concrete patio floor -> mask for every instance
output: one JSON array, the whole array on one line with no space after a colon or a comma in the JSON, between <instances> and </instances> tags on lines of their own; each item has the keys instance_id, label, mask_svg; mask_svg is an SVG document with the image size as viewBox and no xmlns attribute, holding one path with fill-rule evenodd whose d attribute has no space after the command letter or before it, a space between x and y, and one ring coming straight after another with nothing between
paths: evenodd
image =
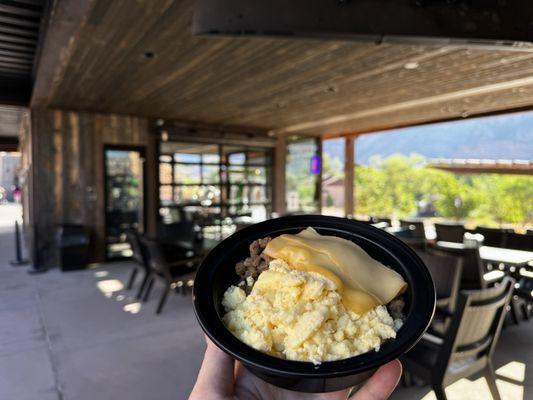
<instances>
[{"instance_id":1,"label":"concrete patio floor","mask_svg":"<svg viewBox=\"0 0 533 400\"><path fill-rule=\"evenodd\" d=\"M62 273L57 269L38 275L26 274L28 267L13 267L9 263L13 253L13 236L11 223L0 223L0 400L114 400L118 399L139 400L165 400L186 399L193 385L203 355L204 345L203 333L196 323L189 297L170 296L163 313L157 317L154 312L160 288L155 287L150 302L143 304L137 303L133 297L135 291L129 292L123 288L132 265L127 262L103 264L84 271ZM533 322L524 322L517 326L510 326L504 331L496 353L495 363L498 369L498 385L503 399L514 400L533 399L533 367L527 367L533 365ZM484 379L460 380L446 390L450 399L491 399ZM398 388L391 399L435 399L433 393L426 387L413 387L408 389ZM9 218L15 211L0 207L0 218Z\"/></svg>"}]
</instances>

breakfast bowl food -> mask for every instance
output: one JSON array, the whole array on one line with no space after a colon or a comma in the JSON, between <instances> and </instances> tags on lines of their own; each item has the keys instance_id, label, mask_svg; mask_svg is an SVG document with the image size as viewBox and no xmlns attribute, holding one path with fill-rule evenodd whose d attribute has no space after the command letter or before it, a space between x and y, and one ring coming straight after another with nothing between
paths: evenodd
<instances>
[{"instance_id":1,"label":"breakfast bowl food","mask_svg":"<svg viewBox=\"0 0 533 400\"><path fill-rule=\"evenodd\" d=\"M430 275L423 263L411 249L392 235L371 226L346 219L313 215L302 215L279 218L256 224L239 231L222 242L209 253L198 270L193 291L194 308L199 322L206 334L216 345L239 361L255 375L276 386L303 392L324 392L338 390L363 383L380 366L404 354L418 341L431 321L435 306L435 292Z\"/></svg>"}]
</instances>

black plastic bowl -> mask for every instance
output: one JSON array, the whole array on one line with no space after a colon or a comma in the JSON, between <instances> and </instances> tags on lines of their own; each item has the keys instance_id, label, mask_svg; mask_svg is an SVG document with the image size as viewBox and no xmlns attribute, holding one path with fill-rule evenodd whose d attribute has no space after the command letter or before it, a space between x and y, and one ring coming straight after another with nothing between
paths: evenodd
<instances>
[{"instance_id":1,"label":"black plastic bowl","mask_svg":"<svg viewBox=\"0 0 533 400\"><path fill-rule=\"evenodd\" d=\"M427 328L433 316L435 305L435 290L430 274L416 253L398 239L382 230L347 219L315 215L302 215L273 219L247 227L229 237L214 248L206 257L197 271L193 294L194 309L199 322L208 337L220 348L246 366L252 373L266 381L279 387L302 392L328 392L359 385L371 376L378 367L402 355L415 345ZM249 255L249 246L254 240L268 236L273 237L288 233L294 234L310 226L321 234L338 236L352 241L360 246L372 257L400 273L409 285L405 295L407 305L405 322L398 332L396 339L385 341L378 352L371 351L351 358L323 363L316 366L309 362L290 361L274 357L253 349L239 340L222 324L221 317L225 314L221 302L224 293L228 287L239 282L234 270L235 264Z\"/></svg>"}]
</instances>

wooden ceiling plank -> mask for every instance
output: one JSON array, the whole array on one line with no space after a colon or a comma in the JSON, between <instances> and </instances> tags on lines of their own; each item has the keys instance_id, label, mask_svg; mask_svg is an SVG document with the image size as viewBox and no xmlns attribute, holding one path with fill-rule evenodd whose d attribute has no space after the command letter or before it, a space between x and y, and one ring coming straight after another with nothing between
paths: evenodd
<instances>
[{"instance_id":1,"label":"wooden ceiling plank","mask_svg":"<svg viewBox=\"0 0 533 400\"><path fill-rule=\"evenodd\" d=\"M41 11L38 9L31 9L26 7L7 4L5 3L0 3L0 12L12 15L18 18L23 18L27 17L32 18L37 18L37 19L41 17Z\"/></svg>"},{"instance_id":2,"label":"wooden ceiling plank","mask_svg":"<svg viewBox=\"0 0 533 400\"><path fill-rule=\"evenodd\" d=\"M382 75L378 80L369 81L356 87L359 100L349 102L343 101L341 102L355 108L361 107L366 108L373 103L389 103L401 100L402 96L404 99L406 95L400 92L402 87L409 86L422 88L415 93L416 96L430 95L435 93L426 94L422 92L423 88L423 82L418 82L417 80L411 81L401 77L392 76L389 83L380 82L385 78ZM437 74L440 72L443 76L446 69L450 70L449 78L452 83L449 90L456 90L459 78L463 87L472 87L490 81L479 79L473 80L471 85L466 85L463 76L458 74L453 66L445 68L439 66L435 71L428 71L429 74ZM441 78L439 80L439 89L443 91L447 90L446 81ZM316 97L318 105L327 106L328 102ZM305 105L312 110L314 105L310 99ZM470 67L474 71L481 70L475 64ZM376 92L382 96L376 99L371 95ZM332 103L340 100L330 96ZM526 70L521 76L530 76ZM402 67L399 73L407 73ZM388 87L388 91L381 90L382 87ZM468 72L464 71L463 75L468 76ZM522 71L523 67L514 69ZM328 106L323 108L328 111ZM345 88L348 92L351 88ZM301 101L306 101L304 97ZM412 71L411 74L417 74ZM294 107L298 107L297 103ZM416 77L420 75L413 75Z\"/></svg>"},{"instance_id":3,"label":"wooden ceiling plank","mask_svg":"<svg viewBox=\"0 0 533 400\"><path fill-rule=\"evenodd\" d=\"M93 53L86 53L81 57L79 53L74 56L81 61L85 67L83 76L73 74L76 79L67 80L64 85L67 89L73 85L83 87L85 92L98 98L98 90L91 90L91 84L107 88L112 85L113 91L117 89L117 80L108 83L105 79L107 71L116 69L117 62L131 63L131 59L127 57L137 38L143 36L152 19L157 20L153 13L147 12L144 6L138 5L134 7L127 1L122 3L113 1L113 7L108 7L100 17L100 25L92 35L85 35L80 38L80 49L86 47L93 50ZM129 30L125 28L132 25L130 21L143 19L143 27ZM114 43L113 52L108 53L107 43ZM99 55L94 55L94 43L98 43ZM99 103L105 102L105 96L99 96ZM158 4L151 2L145 4L156 7ZM164 8L157 7L158 12L164 12ZM117 20L123 24L117 26ZM129 34L124 36L124 30ZM145 17L152 14L150 18ZM106 64L106 68L101 67Z\"/></svg>"},{"instance_id":4,"label":"wooden ceiling plank","mask_svg":"<svg viewBox=\"0 0 533 400\"><path fill-rule=\"evenodd\" d=\"M90 8L94 5L94 1L88 0L61 0L52 2L53 6L50 12L51 17L49 21L43 43L41 45L40 57L36 66L35 71L36 80L35 81L31 102L31 107L38 107L50 104L50 100L54 97L59 84L64 77L65 70L71 60L72 54L76 46L76 40L80 32L85 26L85 22L84 18L89 12Z\"/></svg>"},{"instance_id":5,"label":"wooden ceiling plank","mask_svg":"<svg viewBox=\"0 0 533 400\"><path fill-rule=\"evenodd\" d=\"M27 28L21 28L7 24L3 24L0 24L0 33L13 34L21 37L36 38L38 37L38 30L29 29Z\"/></svg>"},{"instance_id":6,"label":"wooden ceiling plank","mask_svg":"<svg viewBox=\"0 0 533 400\"><path fill-rule=\"evenodd\" d=\"M5 50L0 47L0 56L9 57L16 59L23 59L33 61L33 57L32 55L27 53L23 53L11 50Z\"/></svg>"},{"instance_id":7,"label":"wooden ceiling plank","mask_svg":"<svg viewBox=\"0 0 533 400\"><path fill-rule=\"evenodd\" d=\"M319 120L305 122L286 127L278 130L275 132L285 134L305 130L310 128L323 127L336 123L344 122L359 118L388 112L404 110L422 105L439 103L448 101L473 95L480 95L523 86L533 85L533 76L519 79L513 81L496 83L474 88L457 91L424 98L416 99L394 104L356 112L333 116Z\"/></svg>"},{"instance_id":8,"label":"wooden ceiling plank","mask_svg":"<svg viewBox=\"0 0 533 400\"><path fill-rule=\"evenodd\" d=\"M146 80L144 79L137 79L137 72L145 70L148 66L154 72L154 80L158 75L156 71L157 63L167 63L171 62L174 51L168 53L162 52L162 46L167 45L162 41L158 41L156 37L160 37L166 20L171 24L179 24L179 20L176 20L172 8L179 6L180 2L168 2L156 6L157 12L149 12L146 10L138 10L142 14L147 14L151 16L150 18L145 18L144 30L136 32L134 36L131 36L124 40L125 44L125 53L116 52L111 59L110 64L115 72L118 79L113 79L113 84L117 90L104 97L103 101L104 105L111 101L115 93L123 93L122 99L126 93L128 102L132 94L127 92L122 92L129 82L136 87L141 87ZM154 54L154 58L146 58L143 56L145 52L150 52ZM108 75L103 74L96 79L104 81L109 79ZM93 86L98 91L98 81L93 81Z\"/></svg>"}]
</instances>

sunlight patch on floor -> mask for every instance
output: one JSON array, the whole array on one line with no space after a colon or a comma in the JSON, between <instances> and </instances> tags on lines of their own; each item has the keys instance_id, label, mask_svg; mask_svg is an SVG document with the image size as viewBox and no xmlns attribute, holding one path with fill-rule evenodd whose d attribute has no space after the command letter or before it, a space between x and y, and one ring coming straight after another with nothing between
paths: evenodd
<instances>
[{"instance_id":1,"label":"sunlight patch on floor","mask_svg":"<svg viewBox=\"0 0 533 400\"><path fill-rule=\"evenodd\" d=\"M509 382L505 380L497 379L496 381L502 400L524 400L524 386L519 382L523 382L525 378L525 363L514 361L503 366L496 370L496 374L515 381L516 383ZM446 393L449 400L481 400L492 399L488 386L484 378L479 378L473 381L466 379L462 379L447 387ZM436 397L432 391L423 396L421 400L436 400Z\"/></svg>"},{"instance_id":2,"label":"sunlight patch on floor","mask_svg":"<svg viewBox=\"0 0 533 400\"><path fill-rule=\"evenodd\" d=\"M525 378L526 369L526 365L524 363L516 361L512 361L496 370L496 374L503 377L519 382L524 382Z\"/></svg>"},{"instance_id":3,"label":"sunlight patch on floor","mask_svg":"<svg viewBox=\"0 0 533 400\"><path fill-rule=\"evenodd\" d=\"M108 276L109 274L109 272L107 271L97 271L94 273L94 277L99 278L103 278Z\"/></svg>"},{"instance_id":4,"label":"sunlight patch on floor","mask_svg":"<svg viewBox=\"0 0 533 400\"><path fill-rule=\"evenodd\" d=\"M105 296L109 298L112 297L113 293L122 290L124 286L122 282L116 279L110 279L106 280L102 280L97 282L97 287Z\"/></svg>"},{"instance_id":5,"label":"sunlight patch on floor","mask_svg":"<svg viewBox=\"0 0 533 400\"><path fill-rule=\"evenodd\" d=\"M123 310L128 313L132 314L136 314L140 312L142 306L140 302L137 302L133 303L127 304L123 306Z\"/></svg>"}]
</instances>

